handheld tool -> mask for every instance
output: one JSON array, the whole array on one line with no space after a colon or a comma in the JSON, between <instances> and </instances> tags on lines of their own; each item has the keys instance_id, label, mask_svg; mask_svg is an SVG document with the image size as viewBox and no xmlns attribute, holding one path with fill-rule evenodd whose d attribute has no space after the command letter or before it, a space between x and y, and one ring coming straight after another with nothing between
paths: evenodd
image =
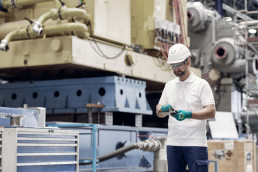
<instances>
[{"instance_id":1,"label":"handheld tool","mask_svg":"<svg viewBox=\"0 0 258 172\"><path fill-rule=\"evenodd\" d=\"M173 108L169 108L171 109L167 112L159 112L159 114L164 114L168 116L170 115L174 117L176 113L177 115L178 111L177 111Z\"/></svg>"}]
</instances>

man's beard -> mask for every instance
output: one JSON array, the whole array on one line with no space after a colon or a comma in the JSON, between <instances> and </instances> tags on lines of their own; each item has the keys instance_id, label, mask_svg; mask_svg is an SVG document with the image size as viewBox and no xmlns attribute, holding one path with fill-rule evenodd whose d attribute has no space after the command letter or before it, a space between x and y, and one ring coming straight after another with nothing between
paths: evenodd
<instances>
[{"instance_id":1,"label":"man's beard","mask_svg":"<svg viewBox=\"0 0 258 172\"><path fill-rule=\"evenodd\" d=\"M186 68L184 71L179 71L181 70L175 71L173 71L176 76L179 77L183 76L186 72Z\"/></svg>"}]
</instances>

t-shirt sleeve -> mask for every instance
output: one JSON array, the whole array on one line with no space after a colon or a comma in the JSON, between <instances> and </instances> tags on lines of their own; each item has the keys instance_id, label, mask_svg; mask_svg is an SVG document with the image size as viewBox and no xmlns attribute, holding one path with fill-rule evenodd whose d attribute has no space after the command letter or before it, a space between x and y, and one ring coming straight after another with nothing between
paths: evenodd
<instances>
[{"instance_id":1,"label":"t-shirt sleeve","mask_svg":"<svg viewBox=\"0 0 258 172\"><path fill-rule=\"evenodd\" d=\"M166 86L168 85L165 85L164 89L163 89L161 97L158 104L163 105L168 104L168 98L166 93L166 89L167 87Z\"/></svg>"},{"instance_id":2,"label":"t-shirt sleeve","mask_svg":"<svg viewBox=\"0 0 258 172\"><path fill-rule=\"evenodd\" d=\"M213 93L209 84L208 83L207 81L202 88L201 90L200 97L202 106L211 105L215 105L215 103Z\"/></svg>"}]
</instances>

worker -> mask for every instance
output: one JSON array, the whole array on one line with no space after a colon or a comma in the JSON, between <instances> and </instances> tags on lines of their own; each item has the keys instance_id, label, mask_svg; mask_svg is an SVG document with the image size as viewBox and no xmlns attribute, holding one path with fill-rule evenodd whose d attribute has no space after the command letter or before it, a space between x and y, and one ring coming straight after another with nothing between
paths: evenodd
<instances>
[{"instance_id":1,"label":"worker","mask_svg":"<svg viewBox=\"0 0 258 172\"><path fill-rule=\"evenodd\" d=\"M167 62L172 68L176 78L166 83L158 104L156 107L156 112L158 117L163 118L168 114L169 114L168 126L167 151L168 172L186 172L186 166L188 166L189 172L208 172L208 157L206 131L206 119L214 118L216 109L212 91L207 81L198 77L190 70L191 64L191 54L188 48L182 44L174 44L169 50ZM166 114L163 112L169 112Z\"/></svg>"}]
</instances>

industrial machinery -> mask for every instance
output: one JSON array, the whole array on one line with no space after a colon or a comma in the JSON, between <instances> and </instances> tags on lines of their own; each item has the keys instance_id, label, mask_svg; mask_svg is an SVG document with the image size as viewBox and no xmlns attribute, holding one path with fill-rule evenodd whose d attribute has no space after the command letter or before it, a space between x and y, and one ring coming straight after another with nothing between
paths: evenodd
<instances>
[{"instance_id":1,"label":"industrial machinery","mask_svg":"<svg viewBox=\"0 0 258 172\"><path fill-rule=\"evenodd\" d=\"M213 87L216 100L217 110L229 112L233 112L238 125L239 133L242 133L245 126L241 124L243 120L248 122L248 118L245 116L257 114L258 109L255 102L257 102L257 89L258 59L257 50L254 44L248 43L251 38L246 37L247 33L246 32L248 28L243 24L244 22L233 21L231 18L221 17L216 11L208 9L198 2L188 2L189 30L189 36L191 39L191 50L194 55L193 58L193 64L194 66L202 69L202 74L204 79L208 80ZM251 19L247 15L236 13L236 18L242 18Z\"/></svg>"},{"instance_id":2,"label":"industrial machinery","mask_svg":"<svg viewBox=\"0 0 258 172\"><path fill-rule=\"evenodd\" d=\"M142 115L151 115L152 111L146 99L145 94L146 83L142 81L118 77L110 76L108 77L85 78L77 79L56 80L48 81L25 82L1 84L0 88L1 106L12 107L20 107L26 104L35 107L47 107L48 120L49 119L60 116L60 114L71 116L70 121L80 122L99 123L113 125L113 120L117 119L120 111L120 116L125 113L131 115L132 121L134 117L133 126L142 126ZM86 113L87 119L83 118ZM96 117L94 112L97 112Z\"/></svg>"},{"instance_id":3,"label":"industrial machinery","mask_svg":"<svg viewBox=\"0 0 258 172\"><path fill-rule=\"evenodd\" d=\"M93 118L88 116L86 121L84 116L91 111L96 112L105 112L104 122L101 122L102 115L97 119L97 123L107 124L108 119L112 119L114 113L114 122L108 124L123 124L132 119L127 120L128 113L135 115L131 126L142 126L142 114L152 114L151 108L146 101L145 92L154 93L163 89L165 83L174 77L166 62L168 48L174 43L181 42L188 44L187 30L186 0L173 2L157 0L149 1L127 1L121 5L118 0L99 0L89 1L85 0L71 1L67 0L13 1L6 0L0 2L1 19L0 24L1 32L0 55L2 59L0 69L0 77L7 83L3 86L1 98L2 106L11 107L18 107L22 105L47 107L47 120L61 120L69 122L78 121L87 122L96 120L93 113ZM113 89L106 81L110 77L115 77ZM200 69L192 68L195 73L200 76ZM125 114L123 121L118 117L120 112ZM146 12L142 14L141 6L146 6ZM70 84L70 82L77 82L77 87ZM80 86L85 78L85 87ZM91 83L94 79L98 84ZM108 100L114 95L114 99ZM20 83L16 81L25 81Z\"/></svg>"},{"instance_id":4,"label":"industrial machinery","mask_svg":"<svg viewBox=\"0 0 258 172\"><path fill-rule=\"evenodd\" d=\"M95 154L97 161L99 161L97 169L105 171L146 171L153 171L155 167L154 162L154 156L153 152L159 151L161 146L161 142L162 138L166 137L167 133L167 129L141 127L117 126L101 125L97 125L97 130L95 138L96 138L95 142L96 146ZM79 132L80 142L79 144L80 146L79 150L80 154L80 171L92 171L92 165L87 160L94 156L93 148L93 144L91 142L93 136L86 134L92 131L92 128L86 124L78 123L50 122L47 122L47 126L54 127L59 127L63 129L71 130L75 130ZM156 166L160 165L161 163L157 161Z\"/></svg>"},{"instance_id":5,"label":"industrial machinery","mask_svg":"<svg viewBox=\"0 0 258 172\"><path fill-rule=\"evenodd\" d=\"M216 12L194 4L189 4L186 9L187 0L122 0L91 0L0 0L0 77L1 81L0 90L0 106L13 108L0 108L0 113L5 109L9 115L0 118L2 142L2 171L94 171L98 169L102 171L147 171L166 172L166 165L165 150L167 130L167 119L158 119L153 111L157 103L165 83L175 77L166 63L168 50L174 43L183 43L190 46L193 55L192 60L192 70L196 75L201 76L210 81L217 96L218 110L228 111L228 103L234 95L240 101L240 94L229 94L233 84L237 90L243 81L246 63L250 72L257 73L257 60L251 60L247 62L243 57L247 54L255 59L257 55L252 47L246 48L236 44L244 41L240 30L236 40L233 33L232 22L227 21ZM36 110L30 107L46 107L45 113ZM248 168L255 169L253 161L247 161ZM14 165L10 167L5 165L11 158ZM26 114L16 107L27 107ZM221 161L211 156L211 162ZM216 156L217 147L211 154ZM6 151L11 149L10 153L7 157ZM242 124L238 115L239 127ZM187 32L188 25L191 32ZM252 152L251 149L243 149ZM224 151L219 148L220 153ZM254 158L255 153L251 153Z\"/></svg>"},{"instance_id":6,"label":"industrial machinery","mask_svg":"<svg viewBox=\"0 0 258 172\"><path fill-rule=\"evenodd\" d=\"M202 68L203 75L207 75L210 71L214 70L218 70L222 72L223 76L227 77L238 78L243 76L245 72L245 66L246 62L245 57L245 50L239 44L244 42L245 38L238 32L234 33L235 25L240 25L237 23L232 22L234 21L229 21L225 18L221 18L219 14L215 11L210 10L205 7L200 3L188 3L189 29L189 35L191 39L191 44L190 48L192 49L194 55L193 58L193 65L197 67ZM255 59L249 62L249 73L257 73L257 63L258 63L256 59L257 55L254 50L248 48L247 55ZM238 34L237 40L234 39L235 34Z\"/></svg>"},{"instance_id":7,"label":"industrial machinery","mask_svg":"<svg viewBox=\"0 0 258 172\"><path fill-rule=\"evenodd\" d=\"M153 169L154 154L150 152L158 151L161 146L161 139L165 137L167 133L167 129L155 129L151 128L114 126L80 123L67 123L49 122L45 128L45 118L46 112L45 108L5 108L1 107L0 112L1 116L0 121L2 128L0 129L1 143L1 150L0 167L1 171L15 172L32 171L92 171L96 172L96 168L110 170L115 168L119 170L133 168L135 171L140 170L148 171ZM100 165L97 165L100 161Z\"/></svg>"},{"instance_id":8,"label":"industrial machinery","mask_svg":"<svg viewBox=\"0 0 258 172\"><path fill-rule=\"evenodd\" d=\"M256 171L255 167L256 159L256 140L257 128L255 127L257 122L257 90L258 62L257 47L249 42L256 39L248 37L248 26L244 24L251 20L247 12L243 14L223 4L224 10L235 14L232 18L228 17L223 17L214 10L209 9L199 2L189 2L187 7L188 11L189 21L188 19L189 36L191 40L191 44L190 48L193 55L193 61L192 65L202 69L202 77L206 79L213 88L216 101L216 111L223 111L223 122L219 118L221 114L217 113L215 119L217 123L222 122L220 126L212 129L220 133L220 137L229 129L225 129L224 126L231 126L232 123L235 123L238 131L237 133L222 137L229 139L235 135L234 139L243 138L251 139L247 141L238 140L234 141L209 140L208 144L209 150L209 159L218 161L218 171ZM224 115L233 115L231 124ZM210 165L208 170L212 172L214 166ZM214 127L212 121L208 123L210 127ZM217 137L213 135L213 139Z\"/></svg>"},{"instance_id":9,"label":"industrial machinery","mask_svg":"<svg viewBox=\"0 0 258 172\"><path fill-rule=\"evenodd\" d=\"M170 46L174 44L179 42L183 42L189 46L189 42L187 34L187 20L186 5L187 1L184 0L180 1L176 1L173 3L168 1L150 0L141 0L143 1L132 0L131 2L133 7L131 12L132 14L132 33L131 31L132 37L132 44L140 47L147 50L160 50L165 56ZM177 10L181 12L173 12ZM142 7L145 7L143 11ZM181 18L181 20L178 19Z\"/></svg>"},{"instance_id":10,"label":"industrial machinery","mask_svg":"<svg viewBox=\"0 0 258 172\"><path fill-rule=\"evenodd\" d=\"M171 10L166 10L172 6L160 0L156 0L151 2L153 8L152 12L147 15L157 14L165 11L165 13L149 18L146 16L147 14L134 11L140 4L129 1L120 4L118 0L98 1L88 1L84 0L72 1L67 0L61 1L57 0L37 1L25 1L21 0L13 2L8 0L0 2L1 12L1 31L0 36L1 42L0 47L1 51L0 54L5 60L1 62L1 78L9 80L31 80L67 78L89 77L113 75L121 75L141 79L148 81L147 85L155 85L155 88L163 88L163 84L173 77L169 71L165 61L159 58L164 56L160 53L157 55L151 56L133 51L137 49L135 45L143 45L152 44L145 47L149 49L154 49L158 39L155 39L156 31L160 30L164 34L174 36L185 40L187 36L182 37L178 30L186 30L187 26L187 21L181 26L176 23L173 18L169 18L165 17L169 15L175 16ZM132 43L130 39L136 39L135 36L139 32L136 37L143 36L143 40L150 35L151 40L146 43L142 43L137 41ZM168 49L172 44L167 45L170 38L160 37L165 52L164 48ZM170 31L162 29L163 25L167 28L168 24L177 28ZM135 25L146 23L151 31L143 27L136 27ZM198 69L193 69L199 76L200 74ZM158 9L154 4L160 4ZM132 15L138 15L134 18L131 18ZM142 66L145 66L145 70L142 70ZM133 29L138 28L137 32ZM161 20L157 20L162 16Z\"/></svg>"},{"instance_id":11,"label":"industrial machinery","mask_svg":"<svg viewBox=\"0 0 258 172\"><path fill-rule=\"evenodd\" d=\"M0 108L1 118L0 117L1 129L1 171L9 171L11 172L20 171L94 171L99 170L106 171L144 171L167 172L166 157L166 140L167 130L159 128L136 127L103 125L83 123L51 122L47 122L46 127L44 117L46 112L44 108L18 108ZM247 169L251 169L255 171L255 163L256 159L255 148L255 141L251 140L229 140L225 141L217 140L208 140L209 154L209 167L212 172L215 169L232 171ZM224 168L225 163L230 166ZM237 163L239 167L234 169Z\"/></svg>"},{"instance_id":12,"label":"industrial machinery","mask_svg":"<svg viewBox=\"0 0 258 172\"><path fill-rule=\"evenodd\" d=\"M154 153L140 151L136 149L157 151L160 145L156 138L166 136L168 129L158 128L149 128L155 125L148 121L149 127L142 127L145 116L156 123L152 108L147 101L146 92L159 94L165 83L174 77L166 62L168 48L173 44L179 42L190 43L187 35L186 0L173 2L160 0L142 1L125 0L122 4L119 0L28 0L1 0L0 5L0 65L1 91L0 102L1 106L17 108L26 105L28 108L38 106L46 108L46 121L62 121L68 123L48 122L48 129L43 126L36 129L23 127L11 128L4 128L2 132L14 133L13 150L11 157L15 156L16 149L20 151L19 142L15 140L15 135L20 135L20 132L29 132L31 138L20 138L30 145L39 146L44 143L48 146L55 142L61 147L60 138L49 139L40 137L44 132L51 137L56 133L71 132L80 134L75 138L67 138L69 146L75 151L66 156L66 152L56 153L42 152L40 157L47 158L41 162L34 162L38 157L34 157L37 152L18 152L21 156L25 156L26 162L17 161L18 166L29 163L38 171L36 166L42 165L42 170L57 171L63 171L61 163L51 164L46 160L51 160L53 155L56 159L63 158L65 162L71 160L70 165L73 169L65 168L69 171L95 171L97 167L102 170L111 171L117 170L150 171L154 169ZM199 68L192 69L199 77L201 74ZM19 171L24 170L30 171L29 167L15 169ZM146 12L142 13L141 6L145 6ZM111 152L112 156L106 154ZM51 127L60 127L61 129Z\"/></svg>"},{"instance_id":13,"label":"industrial machinery","mask_svg":"<svg viewBox=\"0 0 258 172\"><path fill-rule=\"evenodd\" d=\"M158 151L161 146L160 138L165 137L167 133L167 129L155 129L151 128L114 126L76 123L58 123L54 122L46 124L49 127L45 127L45 118L46 112L44 108L1 108L0 109L1 116L0 121L2 127L0 132L1 140L1 171L15 172L18 171L76 171L96 171L96 162L103 162L97 167L100 169L121 169L134 168L135 171L140 170L148 171L153 169L153 165L154 156L152 152ZM115 162L112 158L116 158Z\"/></svg>"}]
</instances>

